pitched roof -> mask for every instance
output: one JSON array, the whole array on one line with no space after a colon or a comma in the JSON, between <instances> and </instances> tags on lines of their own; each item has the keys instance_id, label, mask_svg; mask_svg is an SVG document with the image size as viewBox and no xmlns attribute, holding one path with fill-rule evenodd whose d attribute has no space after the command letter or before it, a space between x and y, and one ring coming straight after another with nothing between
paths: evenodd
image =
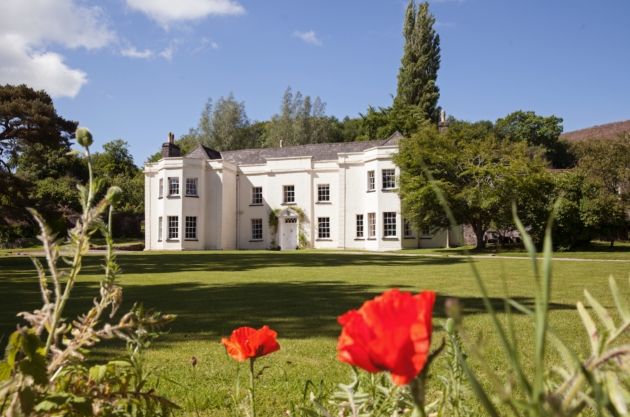
<instances>
[{"instance_id":1,"label":"pitched roof","mask_svg":"<svg viewBox=\"0 0 630 417\"><path fill-rule=\"evenodd\" d=\"M288 146L280 148L270 148L248 149L230 151L218 152L206 147L200 145L192 151L188 153L185 157L189 158L208 159L223 159L227 161L238 165L259 164L266 164L267 159L274 158L307 157L312 157L314 161L338 160L338 153L344 153L361 152L374 147L383 146L388 139L384 140L332 143L325 143L294 146Z\"/></svg>"},{"instance_id":2,"label":"pitched roof","mask_svg":"<svg viewBox=\"0 0 630 417\"><path fill-rule=\"evenodd\" d=\"M591 127L561 134L559 139L565 139L571 142L585 140L591 138L599 139L608 138L613 138L625 132L630 132L630 120L615 122Z\"/></svg>"}]
</instances>

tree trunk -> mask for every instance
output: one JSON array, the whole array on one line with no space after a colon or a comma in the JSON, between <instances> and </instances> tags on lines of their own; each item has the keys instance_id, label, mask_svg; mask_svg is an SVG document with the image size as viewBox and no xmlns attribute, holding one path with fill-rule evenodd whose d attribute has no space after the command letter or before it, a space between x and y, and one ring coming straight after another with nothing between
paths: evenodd
<instances>
[{"instance_id":1,"label":"tree trunk","mask_svg":"<svg viewBox=\"0 0 630 417\"><path fill-rule=\"evenodd\" d=\"M614 238L611 238L610 245L610 249L613 249L614 243Z\"/></svg>"},{"instance_id":2,"label":"tree trunk","mask_svg":"<svg viewBox=\"0 0 630 417\"><path fill-rule=\"evenodd\" d=\"M476 236L476 250L480 250L485 249L486 245L486 243L483 238L486 230L484 230L480 224L474 224L472 225Z\"/></svg>"}]
</instances>

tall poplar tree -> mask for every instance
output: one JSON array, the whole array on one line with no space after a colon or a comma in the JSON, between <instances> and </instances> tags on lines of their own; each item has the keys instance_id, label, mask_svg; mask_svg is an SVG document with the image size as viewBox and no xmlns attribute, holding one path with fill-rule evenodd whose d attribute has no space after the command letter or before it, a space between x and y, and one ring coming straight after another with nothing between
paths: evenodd
<instances>
[{"instance_id":1,"label":"tall poplar tree","mask_svg":"<svg viewBox=\"0 0 630 417\"><path fill-rule=\"evenodd\" d=\"M440 65L440 39L433 27L436 21L434 15L429 12L428 2L424 2L416 6L415 0L411 0L407 8L403 31L405 40L404 53L401 61L402 65L399 71L397 93L394 105L417 106L427 119L435 123L439 122L439 115L441 110L437 105L439 97L439 89L436 84L437 75Z\"/></svg>"}]
</instances>

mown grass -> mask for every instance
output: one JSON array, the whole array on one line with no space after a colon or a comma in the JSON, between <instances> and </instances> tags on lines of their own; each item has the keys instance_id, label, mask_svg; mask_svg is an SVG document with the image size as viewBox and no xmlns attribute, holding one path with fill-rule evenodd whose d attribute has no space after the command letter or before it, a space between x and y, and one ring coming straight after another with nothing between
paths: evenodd
<instances>
[{"instance_id":1,"label":"mown grass","mask_svg":"<svg viewBox=\"0 0 630 417\"><path fill-rule=\"evenodd\" d=\"M256 362L259 367L269 366L257 383L261 415L278 416L292 404L300 401L307 379L331 389L334 382L348 382L350 367L337 362L335 346L340 329L335 320L339 315L392 287L414 292L426 289L437 291L438 298L434 312L434 344L439 343L443 334L439 326L444 320L443 303L449 297L459 297L465 307L466 323L472 334L483 338L491 366L502 373L508 364L501 354L466 259L451 257L404 257L381 254L342 254L323 252L215 252L124 253L117 257L123 271L124 302L119 315L138 301L163 312L177 314L178 318L147 355L147 363L163 376L159 391L182 405L186 415L193 415L196 407L201 415L228 415L228 392L233 391L236 363L228 357L220 343L233 329L245 325L257 327L267 324L279 333L280 351ZM589 344L574 305L586 288L607 307L615 305L606 284L610 273L616 276L626 297L630 298L628 279L630 263L578 262L555 262L550 322L565 340L581 354L587 354ZM0 257L0 333L6 338L20 320L15 313L40 307L38 287L30 260L25 257ZM505 287L510 296L532 307L533 285L530 262L525 259L478 259L472 260L480 271L496 309L501 309ZM71 317L88 309L97 292L101 257L88 256L66 316ZM532 368L532 327L527 317L516 315L517 336L525 367ZM122 344L109 342L92 360L98 362L123 350ZM193 355L199 360L196 371L188 363ZM558 356L549 350L549 360L558 361ZM434 372L439 373L441 365L438 359Z\"/></svg>"},{"instance_id":2,"label":"mown grass","mask_svg":"<svg viewBox=\"0 0 630 417\"><path fill-rule=\"evenodd\" d=\"M553 254L553 258L574 259L591 259L614 260L630 260L630 242L615 242L613 248L610 248L610 242L592 241L588 247L582 250L559 252ZM443 248L408 249L397 251L397 253L410 254L433 255L464 255L464 249L469 251L471 256L486 256L490 255L503 256L526 257L528 256L522 244L510 244L505 246L497 245L489 245L483 250L475 250L475 246L469 246L457 248L451 248L447 249ZM542 252L538 255L542 258Z\"/></svg>"}]
</instances>

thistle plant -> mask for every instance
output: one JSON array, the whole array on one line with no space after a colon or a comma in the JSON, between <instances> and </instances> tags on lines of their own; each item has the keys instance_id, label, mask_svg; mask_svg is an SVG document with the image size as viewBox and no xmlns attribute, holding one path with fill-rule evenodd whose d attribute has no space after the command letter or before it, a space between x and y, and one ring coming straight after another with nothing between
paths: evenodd
<instances>
[{"instance_id":1,"label":"thistle plant","mask_svg":"<svg viewBox=\"0 0 630 417\"><path fill-rule=\"evenodd\" d=\"M88 129L80 128L76 134L77 141L85 151L72 151L87 158L89 170L89 184L78 186L83 212L74 228L68 232L69 255L62 256L60 250L61 240L54 235L40 214L29 208L39 226L45 255L45 263L35 257L31 257L37 272L43 304L40 310L19 313L28 324L20 327L9 338L4 361L0 363L0 413L9 416L50 415L161 415L165 409L178 408L174 403L156 394L155 386L149 388L151 373L144 370L141 354L158 335L157 330L174 319L174 315L162 315L151 310L145 311L141 305L136 305L115 324L101 323L106 310L110 311L109 319L113 318L122 302L122 289L116 282L120 273L113 247L112 230L112 213L121 200L122 192L119 187L111 187L101 201L94 203L102 182L93 176L89 147L94 140ZM97 231L105 236L107 244L103 276L100 281L99 293L88 312L71 321L64 319L64 311L83 265L83 258L88 252L90 239ZM127 344L128 355L97 366L88 367L85 362L90 349L102 339L122 338ZM108 223L101 220L108 209Z\"/></svg>"}]
</instances>

